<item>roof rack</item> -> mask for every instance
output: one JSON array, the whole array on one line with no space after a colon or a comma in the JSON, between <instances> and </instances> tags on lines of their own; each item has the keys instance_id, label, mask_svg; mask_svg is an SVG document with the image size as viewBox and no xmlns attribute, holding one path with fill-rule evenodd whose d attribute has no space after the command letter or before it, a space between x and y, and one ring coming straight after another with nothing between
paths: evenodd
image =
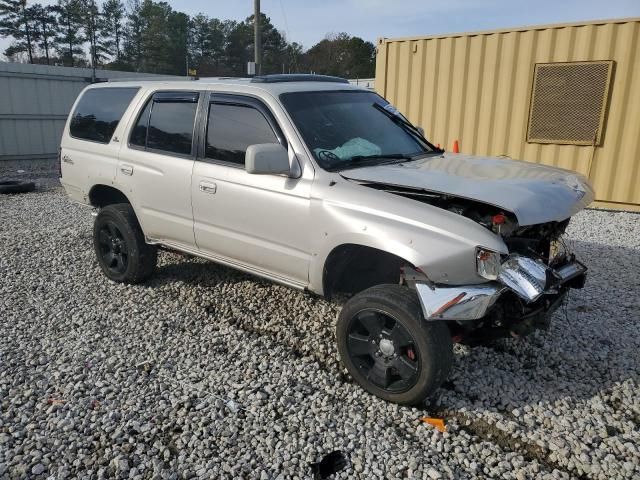
<instances>
[{"instance_id":1,"label":"roof rack","mask_svg":"<svg viewBox=\"0 0 640 480\"><path fill-rule=\"evenodd\" d=\"M251 79L251 82L256 83L269 83L292 82L321 82L344 83L350 83L347 79L335 76L308 74L272 74L268 75L256 76Z\"/></svg>"}]
</instances>

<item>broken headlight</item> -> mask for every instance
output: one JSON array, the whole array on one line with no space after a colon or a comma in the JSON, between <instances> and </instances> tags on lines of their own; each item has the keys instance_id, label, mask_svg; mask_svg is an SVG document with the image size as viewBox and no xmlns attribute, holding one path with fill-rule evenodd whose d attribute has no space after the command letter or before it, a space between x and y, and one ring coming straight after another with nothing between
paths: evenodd
<instances>
[{"instance_id":1,"label":"broken headlight","mask_svg":"<svg viewBox=\"0 0 640 480\"><path fill-rule=\"evenodd\" d=\"M564 241L560 238L550 241L549 258L549 265L560 263L569 253L567 249Z\"/></svg>"},{"instance_id":2,"label":"broken headlight","mask_svg":"<svg viewBox=\"0 0 640 480\"><path fill-rule=\"evenodd\" d=\"M480 247L476 247L476 265L477 273L482 277L489 280L496 280L500 271L501 261L501 256L499 253Z\"/></svg>"}]
</instances>

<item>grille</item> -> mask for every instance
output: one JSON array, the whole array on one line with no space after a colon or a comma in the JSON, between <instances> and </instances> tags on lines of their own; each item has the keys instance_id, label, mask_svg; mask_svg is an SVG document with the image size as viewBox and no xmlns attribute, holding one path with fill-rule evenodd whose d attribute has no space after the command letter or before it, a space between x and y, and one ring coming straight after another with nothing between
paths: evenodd
<instances>
[{"instance_id":1,"label":"grille","mask_svg":"<svg viewBox=\"0 0 640 480\"><path fill-rule=\"evenodd\" d=\"M599 145L601 140L612 73L613 61L591 61L585 62L535 64L527 141L534 143L555 143L560 144Z\"/></svg>"}]
</instances>

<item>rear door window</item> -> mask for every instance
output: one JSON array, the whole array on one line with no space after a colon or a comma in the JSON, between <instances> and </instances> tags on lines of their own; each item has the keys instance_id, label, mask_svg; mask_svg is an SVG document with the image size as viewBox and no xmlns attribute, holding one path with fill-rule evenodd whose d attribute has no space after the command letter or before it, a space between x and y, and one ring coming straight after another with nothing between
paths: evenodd
<instances>
[{"instance_id":1,"label":"rear door window","mask_svg":"<svg viewBox=\"0 0 640 480\"><path fill-rule=\"evenodd\" d=\"M246 151L249 145L269 143L280 143L270 124L266 118L257 108L247 105L216 103L211 103L209 107L208 123L206 139L206 158L237 164L244 167Z\"/></svg>"},{"instance_id":2,"label":"rear door window","mask_svg":"<svg viewBox=\"0 0 640 480\"><path fill-rule=\"evenodd\" d=\"M109 143L122 116L139 89L135 88L96 88L85 91L78 103L72 115L70 123L70 135L78 139L104 143Z\"/></svg>"},{"instance_id":3,"label":"rear door window","mask_svg":"<svg viewBox=\"0 0 640 480\"><path fill-rule=\"evenodd\" d=\"M190 155L192 150L195 120L199 96L198 92L158 92L149 100L140 115L131 133L130 144L149 150L167 152L182 155Z\"/></svg>"}]
</instances>

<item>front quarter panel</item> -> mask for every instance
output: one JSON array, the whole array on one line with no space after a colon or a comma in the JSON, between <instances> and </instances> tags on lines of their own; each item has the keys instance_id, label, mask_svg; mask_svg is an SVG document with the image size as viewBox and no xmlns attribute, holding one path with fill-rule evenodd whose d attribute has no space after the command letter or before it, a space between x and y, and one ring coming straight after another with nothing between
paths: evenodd
<instances>
[{"instance_id":1,"label":"front quarter panel","mask_svg":"<svg viewBox=\"0 0 640 480\"><path fill-rule=\"evenodd\" d=\"M508 253L507 247L498 236L469 219L430 205L363 186L323 171L314 182L311 207L315 225L312 238L313 258L310 274L311 290L322 294L322 279L325 261L333 249L344 244L356 244L379 249L396 255L424 271L432 282L456 285L486 283L476 272L475 261L475 247L479 245L503 253Z\"/></svg>"}]
</instances>

